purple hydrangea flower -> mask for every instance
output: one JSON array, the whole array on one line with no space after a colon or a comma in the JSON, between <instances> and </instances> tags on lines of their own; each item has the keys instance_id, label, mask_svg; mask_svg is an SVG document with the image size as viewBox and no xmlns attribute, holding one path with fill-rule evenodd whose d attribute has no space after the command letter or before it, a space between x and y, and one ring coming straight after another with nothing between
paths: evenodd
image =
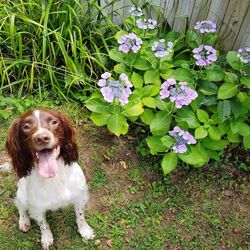
<instances>
[{"instance_id":1,"label":"purple hydrangea flower","mask_svg":"<svg viewBox=\"0 0 250 250\"><path fill-rule=\"evenodd\" d=\"M240 48L238 51L238 55L237 55L243 63L249 63L250 61L250 47L246 47L244 48Z\"/></svg>"},{"instance_id":2,"label":"purple hydrangea flower","mask_svg":"<svg viewBox=\"0 0 250 250\"><path fill-rule=\"evenodd\" d=\"M196 144L196 141L192 135L188 132L181 129L177 126L176 125L172 131L169 131L169 135L173 137L175 139L175 143L173 147L172 148L175 153L184 153L187 151L187 147L186 144Z\"/></svg>"},{"instance_id":3,"label":"purple hydrangea flower","mask_svg":"<svg viewBox=\"0 0 250 250\"><path fill-rule=\"evenodd\" d=\"M193 54L193 56L196 60L196 65L201 66L205 66L209 65L213 62L217 60L216 50L211 46L205 45L201 45L197 48L193 49L194 56Z\"/></svg>"},{"instance_id":4,"label":"purple hydrangea flower","mask_svg":"<svg viewBox=\"0 0 250 250\"><path fill-rule=\"evenodd\" d=\"M103 96L105 101L112 103L115 99L118 99L122 106L128 103L128 98L132 92L131 92L130 88L134 85L130 82L126 74L124 74L124 73L120 75L119 80L115 80L111 79L111 74L107 72L101 75L102 78L98 81L97 85L101 87L101 92Z\"/></svg>"},{"instance_id":5,"label":"purple hydrangea flower","mask_svg":"<svg viewBox=\"0 0 250 250\"><path fill-rule=\"evenodd\" d=\"M197 98L198 96L197 92L192 89L188 87L186 82L179 82L178 84L174 78L169 78L171 79L167 79L161 86L160 97L162 99L170 98L170 101L175 103L176 108L180 108L185 105L189 105L192 101L193 100Z\"/></svg>"},{"instance_id":6,"label":"purple hydrangea flower","mask_svg":"<svg viewBox=\"0 0 250 250\"><path fill-rule=\"evenodd\" d=\"M121 36L118 40L118 43L122 45L119 46L119 51L122 51L124 53L128 53L130 51L134 51L132 52L136 53L140 50L142 42L143 41L134 34L135 33L129 33L131 34Z\"/></svg>"},{"instance_id":7,"label":"purple hydrangea flower","mask_svg":"<svg viewBox=\"0 0 250 250\"><path fill-rule=\"evenodd\" d=\"M142 9L138 7L134 7L134 6L130 8L129 12L130 12L132 16L139 17L143 15Z\"/></svg>"},{"instance_id":8,"label":"purple hydrangea flower","mask_svg":"<svg viewBox=\"0 0 250 250\"><path fill-rule=\"evenodd\" d=\"M147 29L154 29L156 27L157 23L158 22L154 19L143 19L141 18L136 21L137 25L138 28L146 30Z\"/></svg>"},{"instance_id":9,"label":"purple hydrangea flower","mask_svg":"<svg viewBox=\"0 0 250 250\"><path fill-rule=\"evenodd\" d=\"M169 41L170 42L165 43L165 39L160 39L157 43L157 41L153 43L152 50L153 51L155 52L155 56L158 57L163 57L168 56L172 49L173 45L173 43Z\"/></svg>"},{"instance_id":10,"label":"purple hydrangea flower","mask_svg":"<svg viewBox=\"0 0 250 250\"><path fill-rule=\"evenodd\" d=\"M213 22L209 20L203 20L205 21L200 21L196 22L195 27L194 25L194 29L199 30L200 33L215 33L216 31L216 23Z\"/></svg>"}]
</instances>

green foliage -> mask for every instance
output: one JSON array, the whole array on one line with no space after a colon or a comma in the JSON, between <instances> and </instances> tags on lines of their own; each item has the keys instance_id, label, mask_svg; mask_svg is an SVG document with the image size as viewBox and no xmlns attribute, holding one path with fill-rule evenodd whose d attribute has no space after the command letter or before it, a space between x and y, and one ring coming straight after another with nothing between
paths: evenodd
<instances>
[{"instance_id":1,"label":"green foliage","mask_svg":"<svg viewBox=\"0 0 250 250\"><path fill-rule=\"evenodd\" d=\"M106 125L111 132L118 135L127 133L129 124L133 122L142 125L143 129L147 131L146 144L153 155L159 154L163 156L161 163L164 175L170 173L181 161L195 167L200 167L208 163L210 158L219 160L220 154L216 152L223 152L230 143L235 147L241 143L246 149L250 148L249 143L250 128L248 124L250 102L249 89L250 78L246 66L240 61L237 52L230 51L225 56L217 53L218 60L208 66L202 67L197 66L191 50L203 44L213 46L218 38L216 34L208 34L202 35L193 31L189 31L185 34L179 34L175 32L163 33L158 34L150 30L139 31L135 23L135 17L130 17L124 21L130 25L125 30L120 30L114 37L114 47L108 51L111 60L117 63L114 67L114 72L118 74L126 73L134 87L133 93L129 98L129 103L123 106L116 100L112 104L104 103L102 96L94 93L86 105L92 112L91 119L98 125ZM187 86L197 91L198 96L190 105L179 108L168 99L160 99L161 84L165 80L173 78L177 81L187 82ZM185 153L176 153L173 147L177 141L167 133L176 126L194 135L196 145L188 145ZM121 36L132 32L143 40L141 49L136 53L131 52L125 53L119 50L117 41ZM155 56L151 48L154 42L162 38L174 43L167 56L160 58ZM102 103L100 108L91 106L92 98L96 98L96 103ZM145 155L146 150L139 149Z\"/></svg>"},{"instance_id":2,"label":"green foliage","mask_svg":"<svg viewBox=\"0 0 250 250\"><path fill-rule=\"evenodd\" d=\"M54 1L50 0L42 1L34 0L27 2L13 0L0 2L0 18L1 22L0 29L0 78L1 82L0 87L0 94L12 94L20 97L27 93L36 93L41 96L44 89L51 91L54 95L64 100L70 98L83 100L86 99L86 93L93 88L93 84L96 73L106 68L107 62L107 54L106 47L107 45L102 32L104 26L107 33L117 30L108 17L99 7L96 0L86 1L83 5L81 0Z\"/></svg>"}]
</instances>

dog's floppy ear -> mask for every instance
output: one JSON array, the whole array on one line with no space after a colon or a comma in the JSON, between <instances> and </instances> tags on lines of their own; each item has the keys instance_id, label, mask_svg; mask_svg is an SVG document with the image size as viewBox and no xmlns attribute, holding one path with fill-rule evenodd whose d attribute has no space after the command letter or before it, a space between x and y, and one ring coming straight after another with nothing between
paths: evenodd
<instances>
[{"instance_id":1,"label":"dog's floppy ear","mask_svg":"<svg viewBox=\"0 0 250 250\"><path fill-rule=\"evenodd\" d=\"M25 148L22 142L20 132L20 118L19 118L14 121L14 122L8 131L8 133L6 143L6 147L7 151L10 156L12 161L12 165L14 170L17 174L19 178L21 178L29 174L31 170L32 167L31 162L31 157L32 157L29 151L25 149Z\"/></svg>"},{"instance_id":2,"label":"dog's floppy ear","mask_svg":"<svg viewBox=\"0 0 250 250\"><path fill-rule=\"evenodd\" d=\"M60 112L58 112L58 118L61 122L64 134L62 138L61 149L61 155L66 163L69 164L78 160L78 150L76 142L76 134L75 130L70 121L65 115Z\"/></svg>"}]
</instances>

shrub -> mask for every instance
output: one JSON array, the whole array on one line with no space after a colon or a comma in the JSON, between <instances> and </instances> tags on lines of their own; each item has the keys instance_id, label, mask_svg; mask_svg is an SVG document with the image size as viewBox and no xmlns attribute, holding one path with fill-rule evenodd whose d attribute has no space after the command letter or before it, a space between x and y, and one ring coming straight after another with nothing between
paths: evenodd
<instances>
[{"instance_id":1,"label":"shrub","mask_svg":"<svg viewBox=\"0 0 250 250\"><path fill-rule=\"evenodd\" d=\"M109 58L116 63L112 70L103 74L97 84L102 88L95 91L86 103L86 107L93 112L90 117L96 125L102 126L106 125L111 132L118 136L126 134L129 128L129 124L134 123L144 128L147 132L146 143L152 155L162 155L161 163L164 174L171 172L177 165L179 160L196 167L200 167L207 163L210 159L219 160L221 154L228 145L237 146L242 143L246 149L250 149L250 135L249 116L250 98L249 94L250 82L250 48L242 48L238 52L230 51L226 54L213 48L217 40L216 25L210 21L203 21L196 24L195 29L189 30L184 35L171 31L167 33L158 33L156 20L148 18L144 15L143 10L134 8L130 17L125 20L124 30L117 32L113 41L113 47L109 49ZM130 82L133 86L132 90Z\"/></svg>"}]
</instances>

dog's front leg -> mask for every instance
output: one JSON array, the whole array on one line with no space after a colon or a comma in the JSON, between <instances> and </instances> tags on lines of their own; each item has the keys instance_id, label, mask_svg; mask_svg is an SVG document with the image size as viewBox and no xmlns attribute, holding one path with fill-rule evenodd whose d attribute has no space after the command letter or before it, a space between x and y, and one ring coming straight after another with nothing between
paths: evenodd
<instances>
[{"instance_id":1,"label":"dog's front leg","mask_svg":"<svg viewBox=\"0 0 250 250\"><path fill-rule=\"evenodd\" d=\"M46 220L46 217L45 212L44 214L40 214L38 215L32 216L36 221L40 228L41 232L41 241L42 249L45 250L49 250L49 246L50 248L53 244L53 236L51 231L49 225Z\"/></svg>"},{"instance_id":2,"label":"dog's front leg","mask_svg":"<svg viewBox=\"0 0 250 250\"><path fill-rule=\"evenodd\" d=\"M88 225L85 219L84 212L85 203L84 202L81 202L74 204L75 213L76 215L76 219L78 230L78 231L83 238L88 239L86 240L93 239L95 237L93 229Z\"/></svg>"}]
</instances>

